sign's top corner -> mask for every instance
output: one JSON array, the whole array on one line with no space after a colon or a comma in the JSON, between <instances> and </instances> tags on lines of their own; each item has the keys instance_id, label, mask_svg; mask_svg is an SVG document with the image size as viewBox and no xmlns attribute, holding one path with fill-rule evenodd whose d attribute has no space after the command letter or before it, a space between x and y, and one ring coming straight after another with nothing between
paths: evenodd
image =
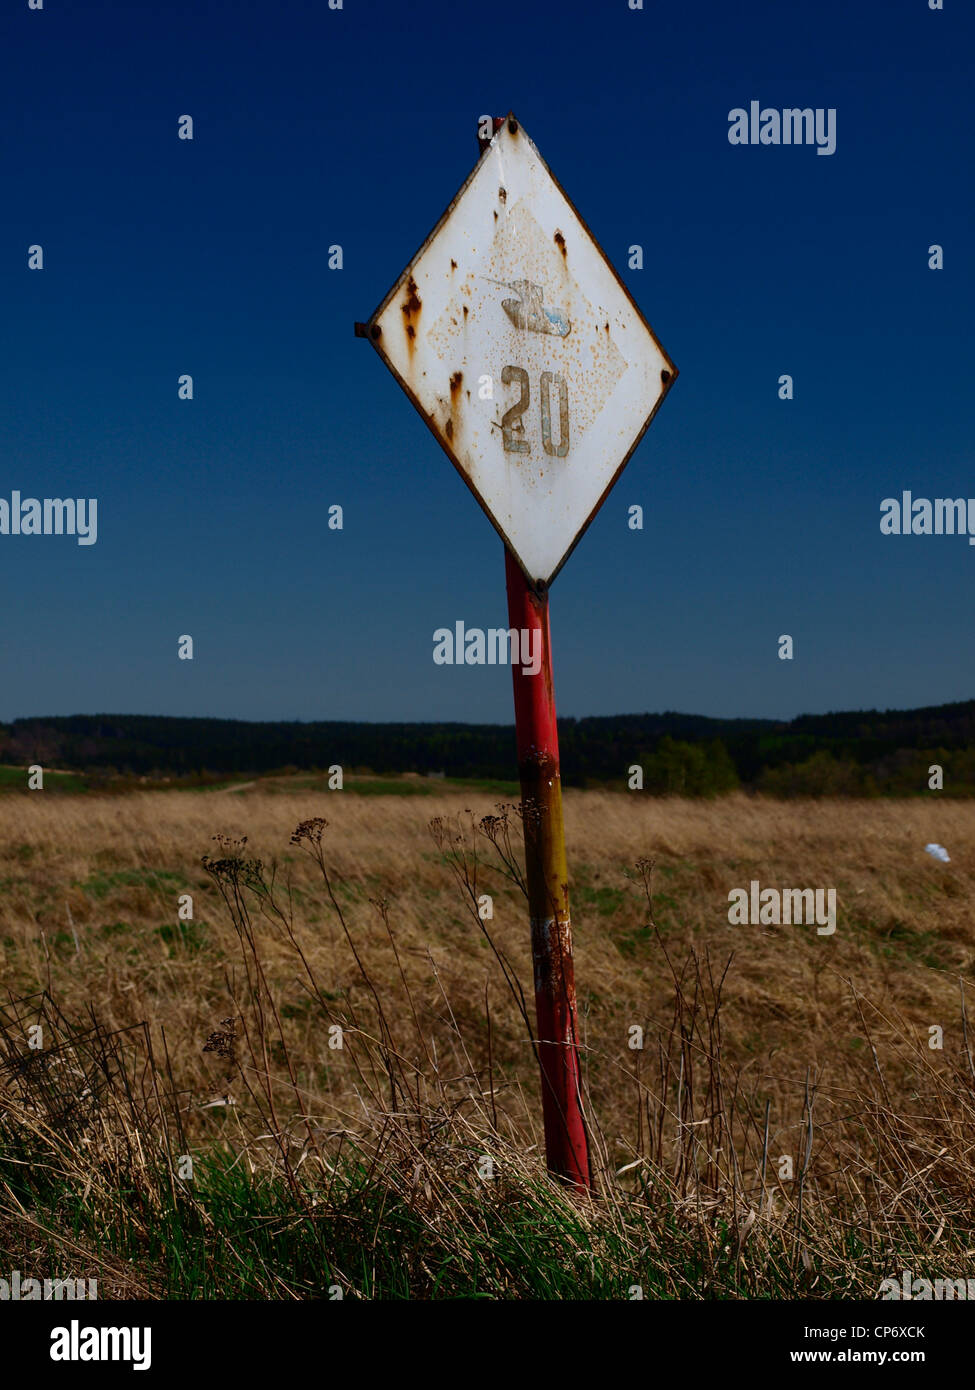
<instances>
[{"instance_id":1,"label":"sign's top corner","mask_svg":"<svg viewBox=\"0 0 975 1390\"><path fill-rule=\"evenodd\" d=\"M482 154L494 145L500 136L507 135L514 137L524 133L520 123L513 110L509 110L507 116L496 116L492 118L492 129L490 135L478 135Z\"/></svg>"}]
</instances>

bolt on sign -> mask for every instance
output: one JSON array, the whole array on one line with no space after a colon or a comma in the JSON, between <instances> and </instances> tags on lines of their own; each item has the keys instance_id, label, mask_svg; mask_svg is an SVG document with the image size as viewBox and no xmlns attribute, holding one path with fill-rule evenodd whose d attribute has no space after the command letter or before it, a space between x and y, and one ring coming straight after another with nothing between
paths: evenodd
<instances>
[{"instance_id":1,"label":"bolt on sign","mask_svg":"<svg viewBox=\"0 0 975 1390\"><path fill-rule=\"evenodd\" d=\"M367 335L442 445L533 586L549 585L599 508L644 433L676 375L676 369L592 235L518 122L509 116L433 231L362 331Z\"/></svg>"},{"instance_id":2,"label":"bolt on sign","mask_svg":"<svg viewBox=\"0 0 975 1390\"><path fill-rule=\"evenodd\" d=\"M547 588L595 514L639 441L678 373L584 223L513 116L493 122L496 131L471 176L368 323L356 325L356 334L370 339L472 490L505 543L510 636L527 633L542 658L534 670L518 663L512 649L512 671L533 963L537 1032L533 1039L539 1063L547 1162L551 1171L583 1191L593 1185L578 1047L574 975Z\"/></svg>"}]
</instances>

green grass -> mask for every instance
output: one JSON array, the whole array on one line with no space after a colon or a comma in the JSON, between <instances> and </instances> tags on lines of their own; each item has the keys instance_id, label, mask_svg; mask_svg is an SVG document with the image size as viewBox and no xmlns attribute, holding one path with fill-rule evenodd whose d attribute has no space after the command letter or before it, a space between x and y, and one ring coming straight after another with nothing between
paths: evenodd
<instances>
[{"instance_id":1,"label":"green grass","mask_svg":"<svg viewBox=\"0 0 975 1390\"><path fill-rule=\"evenodd\" d=\"M89 791L89 781L80 774L70 772L61 772L44 767L43 780L42 792L81 793ZM27 768L2 765L0 769L0 792L9 791L20 791L29 792Z\"/></svg>"},{"instance_id":2,"label":"green grass","mask_svg":"<svg viewBox=\"0 0 975 1390\"><path fill-rule=\"evenodd\" d=\"M163 790L182 793L225 793L246 795L248 791L281 792L310 791L335 794L328 786L328 774L308 772L288 775L233 775L210 781L142 781L129 775L98 778L97 790L119 794L150 790ZM433 796L447 792L461 791L516 800L520 794L518 782L506 780L444 777L438 778L400 775L368 776L349 774L344 779L342 791L363 796ZM96 789L96 782L80 773L45 768L43 792L86 793ZM26 767L0 766L0 792L28 791L28 776Z\"/></svg>"},{"instance_id":3,"label":"green grass","mask_svg":"<svg viewBox=\"0 0 975 1390\"><path fill-rule=\"evenodd\" d=\"M168 948L169 958L177 957L182 953L194 954L204 949L208 944L208 934L204 923L195 921L179 921L175 923L167 923L155 929L155 933Z\"/></svg>"},{"instance_id":4,"label":"green grass","mask_svg":"<svg viewBox=\"0 0 975 1390\"><path fill-rule=\"evenodd\" d=\"M113 890L137 887L147 887L155 891L172 891L178 888L185 888L185 875L162 870L135 870L122 870L112 873L96 873L89 876L86 880L75 885L97 900L105 899Z\"/></svg>"},{"instance_id":5,"label":"green grass","mask_svg":"<svg viewBox=\"0 0 975 1390\"><path fill-rule=\"evenodd\" d=\"M145 1297L187 1300L339 1297L402 1300L631 1300L638 1286L644 1298L793 1298L811 1292L830 1299L864 1295L850 1282L853 1268L875 1290L893 1267L922 1271L930 1261L907 1230L895 1234L895 1248L871 1254L855 1234L838 1234L834 1261L815 1258L811 1269L797 1268L788 1241L775 1237L737 1257L738 1236L727 1218L717 1220L706 1239L662 1191L589 1203L576 1202L547 1180L504 1176L485 1182L473 1175L455 1181L449 1196L449 1221L431 1212L421 1189L411 1201L385 1182L383 1170L351 1157L337 1168L326 1190L302 1182L296 1189L280 1178L252 1175L226 1151L195 1159L192 1181L171 1183L165 1172L142 1169L136 1181L122 1182L109 1212L94 1210L80 1184L70 1184L44 1164L26 1165L0 1153L0 1184L52 1236L49 1255L59 1259L56 1231L65 1231L103 1259L137 1269Z\"/></svg>"},{"instance_id":6,"label":"green grass","mask_svg":"<svg viewBox=\"0 0 975 1390\"><path fill-rule=\"evenodd\" d=\"M906 958L931 969L943 970L956 967L957 945L941 938L936 932L920 930L900 919L884 922L860 914L854 909L848 915L849 924L858 930L871 953L876 957L890 961L901 961Z\"/></svg>"},{"instance_id":7,"label":"green grass","mask_svg":"<svg viewBox=\"0 0 975 1390\"><path fill-rule=\"evenodd\" d=\"M516 799L520 794L519 787L516 782L454 778L360 778L351 777L345 779L344 790L359 795L429 796L442 794L447 791L461 791Z\"/></svg>"},{"instance_id":8,"label":"green grass","mask_svg":"<svg viewBox=\"0 0 975 1390\"><path fill-rule=\"evenodd\" d=\"M149 1273L154 1296L171 1299L267 1299L288 1290L294 1297L327 1299L336 1286L344 1296L393 1299L564 1298L626 1298L625 1241L587 1230L589 1223L565 1208L542 1189L518 1191L490 1223L487 1209L495 1205L472 1192L463 1258L456 1247L459 1230L435 1231L421 1210L383 1187L362 1163L347 1164L332 1184L326 1208L312 1207L310 1189L295 1193L284 1181L253 1177L223 1154L195 1164L193 1181L179 1184L174 1193L160 1173L155 1196L163 1195L161 1207L138 1189L120 1193L121 1200L108 1223L94 1221L81 1193L66 1191L51 1180L25 1184L23 1176L0 1162L0 1173L47 1229L66 1228L94 1245L99 1254L136 1262L143 1277Z\"/></svg>"},{"instance_id":9,"label":"green grass","mask_svg":"<svg viewBox=\"0 0 975 1390\"><path fill-rule=\"evenodd\" d=\"M118 921L113 923L103 925L99 928L99 932L102 937L108 938L118 935L131 933L133 930L132 924L122 921Z\"/></svg>"}]
</instances>

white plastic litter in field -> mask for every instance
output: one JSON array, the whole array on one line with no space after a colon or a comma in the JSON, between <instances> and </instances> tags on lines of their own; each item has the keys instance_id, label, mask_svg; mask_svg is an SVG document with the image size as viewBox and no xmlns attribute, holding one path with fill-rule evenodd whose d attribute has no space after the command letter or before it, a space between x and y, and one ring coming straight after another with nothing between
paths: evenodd
<instances>
[{"instance_id":1,"label":"white plastic litter in field","mask_svg":"<svg viewBox=\"0 0 975 1390\"><path fill-rule=\"evenodd\" d=\"M935 843L930 843L925 846L925 850L934 857L945 863L951 862L947 851L941 846Z\"/></svg>"}]
</instances>

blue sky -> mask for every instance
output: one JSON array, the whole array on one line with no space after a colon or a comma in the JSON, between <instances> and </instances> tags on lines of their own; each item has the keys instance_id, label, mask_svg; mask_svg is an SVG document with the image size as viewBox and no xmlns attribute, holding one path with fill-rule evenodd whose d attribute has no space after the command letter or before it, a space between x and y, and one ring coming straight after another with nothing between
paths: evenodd
<instances>
[{"instance_id":1,"label":"blue sky","mask_svg":"<svg viewBox=\"0 0 975 1390\"><path fill-rule=\"evenodd\" d=\"M958 537L882 537L879 505L886 496L973 497L972 10L960 0L883 0L627 6L626 0L494 8L441 3L186 3L28 7L16 0L0 16L0 304L0 495L98 497L98 541L0 535L0 718L101 711L259 718L511 721L510 672L432 663L434 628L505 624L504 564L499 538L379 359L351 330L376 307L475 163L477 117L513 109L608 253L681 374L615 490L553 586L551 602L559 713L576 716L669 709L732 717L931 704L975 695L974 550ZM835 107L837 150L729 145L728 112L755 99L768 107ZM778 634L795 637L796 660L777 659ZM193 374L195 400L177 400L177 377ZM626 269L629 244L644 245L645 269ZM29 245L44 245L44 270L27 270ZM177 660L177 638L194 636L194 661ZM644 531L625 525L631 503L645 507ZM326 528L331 503L344 506L344 531ZM194 116L194 141L176 139L181 114ZM778 400L780 374L794 376L795 400ZM930 244L944 245L945 269L928 270ZM328 270L327 246L343 246L344 269Z\"/></svg>"}]
</instances>

